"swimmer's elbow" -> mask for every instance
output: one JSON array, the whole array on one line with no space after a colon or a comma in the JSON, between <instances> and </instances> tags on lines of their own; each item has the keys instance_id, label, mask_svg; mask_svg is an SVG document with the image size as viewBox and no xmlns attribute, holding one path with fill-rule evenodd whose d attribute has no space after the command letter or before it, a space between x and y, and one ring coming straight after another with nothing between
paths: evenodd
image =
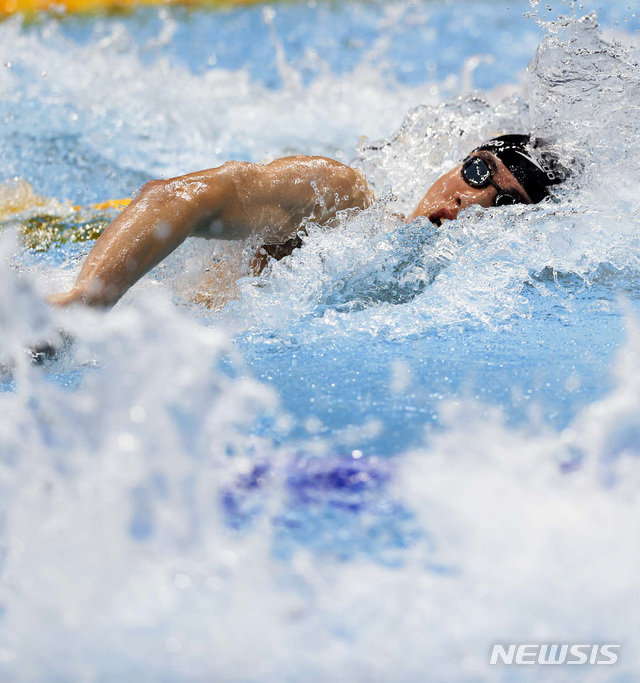
<instances>
[{"instance_id":1,"label":"swimmer's elbow","mask_svg":"<svg viewBox=\"0 0 640 683\"><path fill-rule=\"evenodd\" d=\"M231 177L240 177L245 175L253 170L258 168L258 165L250 162L245 162L229 160L216 169Z\"/></svg>"},{"instance_id":2,"label":"swimmer's elbow","mask_svg":"<svg viewBox=\"0 0 640 683\"><path fill-rule=\"evenodd\" d=\"M145 183L140 190L139 197L148 197L153 196L164 195L167 193L168 181L159 179L155 179Z\"/></svg>"},{"instance_id":3,"label":"swimmer's elbow","mask_svg":"<svg viewBox=\"0 0 640 683\"><path fill-rule=\"evenodd\" d=\"M175 193L169 180L150 180L143 185L134 202L130 206L130 210L145 211L150 211L155 214L158 210L164 212L170 209L175 197Z\"/></svg>"}]
</instances>

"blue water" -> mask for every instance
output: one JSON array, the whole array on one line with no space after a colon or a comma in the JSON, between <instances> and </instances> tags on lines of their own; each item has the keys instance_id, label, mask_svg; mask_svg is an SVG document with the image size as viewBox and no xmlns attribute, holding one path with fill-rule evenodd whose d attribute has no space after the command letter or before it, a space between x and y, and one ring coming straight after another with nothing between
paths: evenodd
<instances>
[{"instance_id":1,"label":"blue water","mask_svg":"<svg viewBox=\"0 0 640 683\"><path fill-rule=\"evenodd\" d=\"M425 426L439 425L439 403L459 397L478 400L489 406L501 405L510 424L526 422L533 412L558 429L565 427L580 408L611 391L610 364L624 338L622 317L619 311L603 312L594 307L601 299L603 293L594 288L578 297L570 316L555 301L550 303L534 295L535 315L516 321L505 330L491 331L462 326L447 329L446 334L436 331L394 343L387 340L373 340L365 334L354 334L349 337L330 333L306 342L303 329L297 330L296 341L282 349L270 339L262 344L253 336L241 346L254 374L280 391L284 406L303 423L311 415L323 423L323 433L328 434L373 417L381 420L384 426L379 436L365 442L367 454L392 455L422 442ZM413 381L411 392L395 395L390 387L392 380L391 363L401 357Z\"/></svg>"},{"instance_id":2,"label":"blue water","mask_svg":"<svg viewBox=\"0 0 640 683\"><path fill-rule=\"evenodd\" d=\"M163 8L110 17L12 18L0 23L0 282L0 353L3 367L0 434L0 680L11 681L467 682L552 680L540 667L490 667L488 654L494 642L622 643L621 660L615 667L556 667L553 680L633 681L638 675L636 596L640 433L639 226L640 81L637 70L640 18L633 7L618 2L538 5L520 2L307 3L211 11ZM14 232L32 216L52 215L77 222L71 205L130 195L151 177L168 177L235 159L259 162L294 153L327 155L360 166L377 193L377 204L329 229L311 226L304 247L257 278L245 277L251 245L192 240L136 286L111 313L49 310L41 295L70 286L91 243L65 244L41 252L24 249ZM410 212L431 182L490 134L527 129L550 140L577 172L549 204L503 210L471 210L439 229L420 219L409 225L393 214ZM210 312L189 297L210 262L229 260L235 293ZM66 328L76 341L58 359L33 368L21 349Z\"/></svg>"}]
</instances>

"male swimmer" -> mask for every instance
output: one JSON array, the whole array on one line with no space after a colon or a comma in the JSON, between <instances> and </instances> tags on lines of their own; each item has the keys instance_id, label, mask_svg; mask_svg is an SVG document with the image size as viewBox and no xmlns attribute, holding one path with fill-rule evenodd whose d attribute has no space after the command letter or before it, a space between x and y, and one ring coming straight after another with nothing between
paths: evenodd
<instances>
[{"instance_id":1,"label":"male swimmer","mask_svg":"<svg viewBox=\"0 0 640 683\"><path fill-rule=\"evenodd\" d=\"M367 208L374 198L361 171L327 158L296 156L279 159L265 165L229 161L220 167L165 180L156 180L145 184L139 195L104 231L87 257L72 291L50 295L49 302L61 306L78 303L99 307L111 307L144 275L171 253L189 236L234 240L256 237L264 244L251 263L254 274L261 272L270 257L281 259L301 244L298 234L308 220L324 225L341 210ZM548 195L549 187L561 181L557 160L542 145L534 145L526 135L505 135L493 139L472 151L463 163L438 179L425 194L408 221L424 216L439 227L446 220L454 220L462 209L474 204L484 207L538 203Z\"/></svg>"}]
</instances>

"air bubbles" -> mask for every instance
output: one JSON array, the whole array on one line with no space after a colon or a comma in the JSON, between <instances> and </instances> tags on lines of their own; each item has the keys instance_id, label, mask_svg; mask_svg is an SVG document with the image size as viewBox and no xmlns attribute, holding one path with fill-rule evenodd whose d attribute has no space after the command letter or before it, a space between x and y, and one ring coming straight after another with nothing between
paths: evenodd
<instances>
[{"instance_id":1,"label":"air bubbles","mask_svg":"<svg viewBox=\"0 0 640 683\"><path fill-rule=\"evenodd\" d=\"M172 636L165 639L165 647L168 652L174 654L179 654L182 650L182 642L176 637Z\"/></svg>"},{"instance_id":2,"label":"air bubbles","mask_svg":"<svg viewBox=\"0 0 640 683\"><path fill-rule=\"evenodd\" d=\"M171 226L167 222L161 221L154 226L153 231L154 235L158 240L163 241L169 237L171 233Z\"/></svg>"},{"instance_id":3,"label":"air bubbles","mask_svg":"<svg viewBox=\"0 0 640 683\"><path fill-rule=\"evenodd\" d=\"M405 361L398 359L394 359L391 364L391 382L390 387L393 392L397 394L402 394L406 392L410 386L413 380L413 374L410 365Z\"/></svg>"},{"instance_id":4,"label":"air bubbles","mask_svg":"<svg viewBox=\"0 0 640 683\"><path fill-rule=\"evenodd\" d=\"M126 432L122 432L118 437L117 441L119 448L125 451L132 451L136 448L137 440L135 436Z\"/></svg>"},{"instance_id":5,"label":"air bubbles","mask_svg":"<svg viewBox=\"0 0 640 683\"><path fill-rule=\"evenodd\" d=\"M320 419L312 416L307 418L304 423L305 428L310 434L314 435L319 433L322 429L323 425Z\"/></svg>"},{"instance_id":6,"label":"air bubbles","mask_svg":"<svg viewBox=\"0 0 640 683\"><path fill-rule=\"evenodd\" d=\"M629 370L637 370L640 366L640 354L635 351L629 351L623 355L623 359L624 367Z\"/></svg>"},{"instance_id":7,"label":"air bubbles","mask_svg":"<svg viewBox=\"0 0 640 683\"><path fill-rule=\"evenodd\" d=\"M0 662L5 664L9 664L14 661L15 661L16 657L14 651L8 648L2 647L4 648L0 648Z\"/></svg>"},{"instance_id":8,"label":"air bubbles","mask_svg":"<svg viewBox=\"0 0 640 683\"><path fill-rule=\"evenodd\" d=\"M564 386L565 390L571 392L576 391L580 389L582 385L582 380L577 376L573 375L568 377L566 381Z\"/></svg>"},{"instance_id":9,"label":"air bubbles","mask_svg":"<svg viewBox=\"0 0 640 683\"><path fill-rule=\"evenodd\" d=\"M177 573L174 577L174 583L177 588L181 590L184 590L190 587L192 582L190 578L187 574L181 573Z\"/></svg>"},{"instance_id":10,"label":"air bubbles","mask_svg":"<svg viewBox=\"0 0 640 683\"><path fill-rule=\"evenodd\" d=\"M132 422L140 424L145 422L146 418L146 411L143 407L139 405L134 405L130 410L130 418Z\"/></svg>"},{"instance_id":11,"label":"air bubbles","mask_svg":"<svg viewBox=\"0 0 640 683\"><path fill-rule=\"evenodd\" d=\"M220 561L224 567L234 567L238 562L238 558L236 553L231 550L228 549L220 551L219 556Z\"/></svg>"},{"instance_id":12,"label":"air bubbles","mask_svg":"<svg viewBox=\"0 0 640 683\"><path fill-rule=\"evenodd\" d=\"M207 588L211 591L215 593L220 592L224 587L224 581L220 577L216 576L211 576L206 579L205 583Z\"/></svg>"}]
</instances>

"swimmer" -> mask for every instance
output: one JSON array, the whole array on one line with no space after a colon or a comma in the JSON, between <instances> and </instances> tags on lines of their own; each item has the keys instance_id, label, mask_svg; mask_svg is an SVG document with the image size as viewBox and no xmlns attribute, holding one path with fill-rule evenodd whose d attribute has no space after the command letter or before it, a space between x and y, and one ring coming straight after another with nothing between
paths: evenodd
<instances>
[{"instance_id":1,"label":"swimmer","mask_svg":"<svg viewBox=\"0 0 640 683\"><path fill-rule=\"evenodd\" d=\"M251 260L252 273L259 274L271 258L282 259L301 245L300 233L307 221L326 225L339 211L365 209L374 201L362 172L336 161L321 157L294 156L280 159L264 165L240 162L228 162L219 167L166 180L155 180L144 185L136 199L106 228L87 257L75 284L69 292L53 294L47 300L58 307L78 303L96 307L111 307L142 277L191 236L229 240L259 239L263 246ZM458 213L470 205L486 207L538 203L547 196L550 186L561 181L560 168L552 155L523 135L504 135L491 140L472 151L462 163L438 179L425 194L407 221L423 216L438 226L457 217ZM215 277L208 282L213 288Z\"/></svg>"}]
</instances>

